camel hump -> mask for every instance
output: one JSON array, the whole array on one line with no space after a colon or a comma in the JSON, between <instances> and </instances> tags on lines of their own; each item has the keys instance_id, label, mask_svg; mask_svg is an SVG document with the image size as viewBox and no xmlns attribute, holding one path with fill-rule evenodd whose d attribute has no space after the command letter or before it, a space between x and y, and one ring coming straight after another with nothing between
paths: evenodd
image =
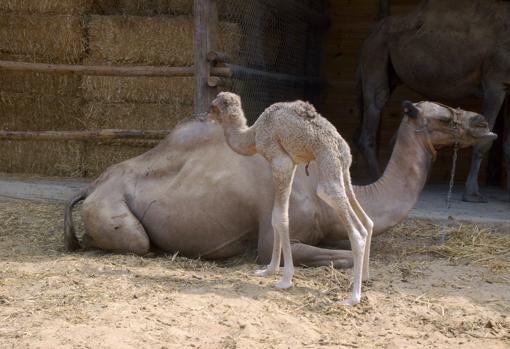
<instances>
[{"instance_id":1,"label":"camel hump","mask_svg":"<svg viewBox=\"0 0 510 349\"><path fill-rule=\"evenodd\" d=\"M305 119L313 119L319 116L319 115L314 106L308 102L299 100L292 102L284 102L276 103L270 106L265 110L263 114L267 115L271 115L277 112L281 112L282 111L286 114L290 116L291 115Z\"/></svg>"},{"instance_id":2,"label":"camel hump","mask_svg":"<svg viewBox=\"0 0 510 349\"><path fill-rule=\"evenodd\" d=\"M295 110L296 114L300 116L300 117L312 119L317 117L319 115L316 110L314 106L308 102L302 101L296 101L295 104Z\"/></svg>"}]
</instances>

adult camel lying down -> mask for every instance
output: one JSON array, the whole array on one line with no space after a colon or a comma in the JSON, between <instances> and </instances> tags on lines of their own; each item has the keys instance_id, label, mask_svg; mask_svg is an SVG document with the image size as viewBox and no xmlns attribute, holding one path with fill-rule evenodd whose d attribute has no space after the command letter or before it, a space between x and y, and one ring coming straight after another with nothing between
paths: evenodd
<instances>
[{"instance_id":1,"label":"adult camel lying down","mask_svg":"<svg viewBox=\"0 0 510 349\"><path fill-rule=\"evenodd\" d=\"M258 239L258 263L267 264L271 258L273 239L271 216L273 204L272 172L267 162L259 155L247 157L234 153L227 144L220 126L210 122L191 121L178 127L156 147L137 157L110 167L81 193L69 201L65 211L65 246L70 251L80 247L72 226L72 207L83 198L83 216L88 244L106 250L143 254L148 252L151 244L166 251L176 252L189 257L199 257L213 259L229 257L243 253L249 245L249 241ZM376 182L368 186L354 188L359 202L374 222L373 234L377 236L402 221L414 205L425 184L436 149L453 145L456 140L463 147L495 139L496 135L490 132L485 118L472 112L457 110L431 102L411 103L406 101L403 105L404 117L399 129L393 153L384 175ZM333 210L317 196L317 169L312 161L307 177L304 166L297 169L293 185L289 211L293 261L295 265L319 266L332 264L338 268L352 266L352 256L350 251L324 249L316 247L321 241L347 239L347 233Z\"/></svg>"}]
</instances>

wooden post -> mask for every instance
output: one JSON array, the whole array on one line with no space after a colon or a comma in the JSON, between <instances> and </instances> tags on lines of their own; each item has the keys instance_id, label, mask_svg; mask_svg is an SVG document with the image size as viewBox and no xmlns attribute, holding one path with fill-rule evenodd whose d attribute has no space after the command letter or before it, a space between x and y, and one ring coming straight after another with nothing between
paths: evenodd
<instances>
[{"instance_id":1,"label":"wooden post","mask_svg":"<svg viewBox=\"0 0 510 349\"><path fill-rule=\"evenodd\" d=\"M218 26L218 16L216 0L194 0L194 14L195 32L194 36L195 66L195 80L194 103L194 113L195 117L203 118L209 107L210 103L216 94L216 88L208 86L208 80L214 63L208 60L207 55L210 51L214 51L216 47L216 41Z\"/></svg>"}]
</instances>

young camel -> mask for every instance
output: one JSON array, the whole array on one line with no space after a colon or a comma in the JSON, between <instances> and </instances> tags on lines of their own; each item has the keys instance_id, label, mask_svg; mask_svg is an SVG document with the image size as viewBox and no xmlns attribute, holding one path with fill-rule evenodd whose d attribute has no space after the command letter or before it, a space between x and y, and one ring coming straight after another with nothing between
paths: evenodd
<instances>
[{"instance_id":1,"label":"young camel","mask_svg":"<svg viewBox=\"0 0 510 349\"><path fill-rule=\"evenodd\" d=\"M253 126L248 127L239 96L232 93L222 92L213 100L208 116L222 125L227 142L234 151L240 154L249 156L259 153L270 163L273 175L275 192L272 216L272 224L274 232L274 242L271 261L267 268L256 272L260 276L270 276L278 270L280 263L280 257L283 249L284 267L282 277L275 286L279 288L291 287L294 270L289 235L289 221L288 214L289 200L295 169L298 164L308 164L312 159L316 161L320 172L317 193L319 197L336 210L338 216L347 229L352 248L354 266L353 271L353 292L351 298L340 303L347 305L359 304L361 293L361 281L368 279L368 266L373 222L366 214L356 199L352 188L349 169L352 160L349 146L336 130L334 126L318 113L311 104L301 101L273 104L263 112Z\"/></svg>"}]
</instances>

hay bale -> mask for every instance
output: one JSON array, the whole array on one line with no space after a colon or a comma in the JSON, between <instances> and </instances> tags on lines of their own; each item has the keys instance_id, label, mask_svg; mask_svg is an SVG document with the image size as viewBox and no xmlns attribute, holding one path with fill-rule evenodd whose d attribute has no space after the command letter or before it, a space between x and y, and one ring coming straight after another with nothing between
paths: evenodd
<instances>
[{"instance_id":1,"label":"hay bale","mask_svg":"<svg viewBox=\"0 0 510 349\"><path fill-rule=\"evenodd\" d=\"M5 12L19 13L50 14L59 14L78 15L87 13L92 9L94 1L92 0L2 0L0 3L0 12L7 13Z\"/></svg>"},{"instance_id":2,"label":"hay bale","mask_svg":"<svg viewBox=\"0 0 510 349\"><path fill-rule=\"evenodd\" d=\"M85 51L84 32L84 21L82 17L72 16L39 16L17 15L4 15L0 17L0 51L5 54L18 55L24 55L30 61L52 63L79 63Z\"/></svg>"},{"instance_id":3,"label":"hay bale","mask_svg":"<svg viewBox=\"0 0 510 349\"><path fill-rule=\"evenodd\" d=\"M39 95L27 95L23 94L2 92L0 95L0 127L2 130L19 131L28 130L33 131L56 130L71 130L84 128L80 120L82 112L82 99L74 97L59 97Z\"/></svg>"},{"instance_id":4,"label":"hay bale","mask_svg":"<svg viewBox=\"0 0 510 349\"><path fill-rule=\"evenodd\" d=\"M103 145L87 144L86 150L84 155L83 174L84 177L96 177L106 170L109 166L137 156L147 151L151 147L135 147L124 145Z\"/></svg>"},{"instance_id":5,"label":"hay bale","mask_svg":"<svg viewBox=\"0 0 510 349\"><path fill-rule=\"evenodd\" d=\"M88 76L83 78L82 83L82 89L84 98L88 100L97 100L112 103L119 103L123 102L136 103L157 103L180 104L184 101L192 101L194 81L193 77L183 77L165 78L157 77L153 78L137 77L110 77Z\"/></svg>"},{"instance_id":6,"label":"hay bale","mask_svg":"<svg viewBox=\"0 0 510 349\"><path fill-rule=\"evenodd\" d=\"M2 71L0 74L0 87L1 91L31 95L58 96L77 96L81 94L81 76L75 75L67 75L47 74L28 72L24 72Z\"/></svg>"},{"instance_id":7,"label":"hay bale","mask_svg":"<svg viewBox=\"0 0 510 349\"><path fill-rule=\"evenodd\" d=\"M151 16L164 14L165 15L191 15L193 11L193 0L97 0L96 3L101 12L108 15L140 15Z\"/></svg>"},{"instance_id":8,"label":"hay bale","mask_svg":"<svg viewBox=\"0 0 510 349\"><path fill-rule=\"evenodd\" d=\"M114 16L92 16L90 23L89 39L90 51L87 62L94 63L142 64L178 66L191 66L194 60L193 41L194 28L192 19L185 17L156 17ZM241 34L237 24L221 22L218 41L218 48L233 57L239 56Z\"/></svg>"},{"instance_id":9,"label":"hay bale","mask_svg":"<svg viewBox=\"0 0 510 349\"><path fill-rule=\"evenodd\" d=\"M93 101L86 103L83 109L83 122L87 129L115 128L130 129L170 129L174 127L181 121L191 116L193 107L191 103L173 104L152 104L116 103L108 103Z\"/></svg>"},{"instance_id":10,"label":"hay bale","mask_svg":"<svg viewBox=\"0 0 510 349\"><path fill-rule=\"evenodd\" d=\"M11 173L27 173L48 176L55 176L78 177L83 173L81 156L83 144L75 142L48 142L26 141L0 141L0 146L2 150L0 153L0 172Z\"/></svg>"}]
</instances>

